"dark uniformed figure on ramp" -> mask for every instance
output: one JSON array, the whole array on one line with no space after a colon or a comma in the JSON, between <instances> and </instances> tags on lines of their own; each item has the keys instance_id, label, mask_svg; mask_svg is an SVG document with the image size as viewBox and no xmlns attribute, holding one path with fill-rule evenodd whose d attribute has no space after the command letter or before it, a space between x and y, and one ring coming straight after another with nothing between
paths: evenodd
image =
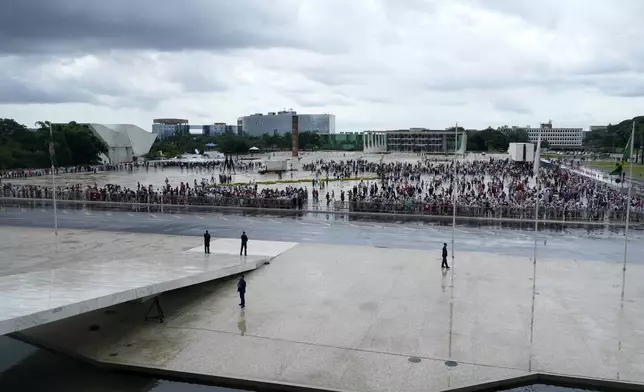
<instances>
[{"instance_id":1,"label":"dark uniformed figure on ramp","mask_svg":"<svg viewBox=\"0 0 644 392\"><path fill-rule=\"evenodd\" d=\"M239 294L240 298L240 304L241 308L245 308L245 298L246 286L246 282L243 275L242 274L237 284L237 290Z\"/></svg>"},{"instance_id":2,"label":"dark uniformed figure on ramp","mask_svg":"<svg viewBox=\"0 0 644 392\"><path fill-rule=\"evenodd\" d=\"M207 229L204 235L204 245L205 253L208 254L210 253L210 242L211 236L208 231Z\"/></svg>"},{"instance_id":3,"label":"dark uniformed figure on ramp","mask_svg":"<svg viewBox=\"0 0 644 392\"><path fill-rule=\"evenodd\" d=\"M447 260L448 254L447 247L447 243L444 243L444 245L442 249L442 263L441 268L449 269L450 268L448 265Z\"/></svg>"},{"instance_id":4,"label":"dark uniformed figure on ramp","mask_svg":"<svg viewBox=\"0 0 644 392\"><path fill-rule=\"evenodd\" d=\"M246 231L244 231L241 237L241 244L240 255L242 255L242 252L244 256L248 255L247 254L247 246L248 238L245 232Z\"/></svg>"}]
</instances>

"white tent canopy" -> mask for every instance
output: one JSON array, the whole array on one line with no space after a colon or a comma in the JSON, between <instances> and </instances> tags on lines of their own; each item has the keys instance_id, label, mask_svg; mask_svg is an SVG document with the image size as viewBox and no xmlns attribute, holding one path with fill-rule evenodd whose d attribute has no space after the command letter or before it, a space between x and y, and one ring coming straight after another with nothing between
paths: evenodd
<instances>
[{"instance_id":1,"label":"white tent canopy","mask_svg":"<svg viewBox=\"0 0 644 392\"><path fill-rule=\"evenodd\" d=\"M257 151L261 150L257 147L254 146L250 148L249 151Z\"/></svg>"}]
</instances>

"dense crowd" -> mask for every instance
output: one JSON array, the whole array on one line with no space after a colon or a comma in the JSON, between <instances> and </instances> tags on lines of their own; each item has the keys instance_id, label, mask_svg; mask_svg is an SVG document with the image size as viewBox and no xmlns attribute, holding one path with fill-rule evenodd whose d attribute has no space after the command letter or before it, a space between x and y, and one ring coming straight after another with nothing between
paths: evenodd
<instances>
[{"instance_id":1,"label":"dense crowd","mask_svg":"<svg viewBox=\"0 0 644 392\"><path fill-rule=\"evenodd\" d=\"M498 210L502 208L533 209L538 199L540 208L572 212L583 210L592 214L608 211L625 211L628 197L620 188L566 170L555 164L542 166L539 175L539 191L537 195L537 185L532 176L532 164L517 163L507 159L490 159L481 161L459 161L454 171L454 162L381 163L360 161L318 161L305 167L315 175L322 177L322 190L325 178L341 178L369 173L376 174L380 179L376 181L362 181L347 192L340 192L339 199L354 210L370 210L386 209L386 205L394 205L404 209L425 210L438 208L451 209L455 201L459 209L475 209L484 213ZM644 200L637 195L631 198L632 209L640 212L644 210ZM336 196L327 192L325 199L334 201ZM319 191L314 187L314 194Z\"/></svg>"},{"instance_id":2,"label":"dense crowd","mask_svg":"<svg viewBox=\"0 0 644 392\"><path fill-rule=\"evenodd\" d=\"M81 165L75 166L59 167L55 167L54 170L55 175L83 173L91 173L119 171L131 171L140 166L136 163L122 163L120 164ZM51 168L42 168L40 169L18 169L4 170L0 171L0 183L12 180L46 176L51 175Z\"/></svg>"},{"instance_id":3,"label":"dense crowd","mask_svg":"<svg viewBox=\"0 0 644 392\"><path fill-rule=\"evenodd\" d=\"M257 160L229 160L227 164L225 160L201 160L197 161L183 160L164 160L162 161L146 161L126 163L111 164L84 165L61 167L55 167L54 170L55 175L90 173L126 171L131 172L138 170L147 170L180 169L181 171L196 172L207 172L220 171L225 164L232 172L239 171L243 172L250 171L258 171L261 167L262 163ZM10 181L34 177L51 176L51 168L41 168L39 169L22 169L0 170L0 183Z\"/></svg>"},{"instance_id":4,"label":"dense crowd","mask_svg":"<svg viewBox=\"0 0 644 392\"><path fill-rule=\"evenodd\" d=\"M251 200L264 200L263 206L281 208L297 208L302 209L308 198L308 190L304 188L288 187L281 189L259 188L256 183L233 185L222 183L216 185L204 178L199 182L195 179L192 185L188 182L183 182L173 187L166 178L165 185L156 188L152 185L143 185L138 183L136 188L123 187L115 184L107 184L103 186L78 184L57 187L56 196L59 200L78 200L91 201L163 204L206 205L249 205ZM13 184L5 182L0 185L1 196L6 197L37 199L49 199L53 197L52 188L48 186L36 185Z\"/></svg>"},{"instance_id":5,"label":"dense crowd","mask_svg":"<svg viewBox=\"0 0 644 392\"><path fill-rule=\"evenodd\" d=\"M346 208L356 211L398 211L432 213L436 211L450 212L455 202L459 212L475 211L479 215L494 215L496 211L512 209L523 211L533 211L537 200L542 211L560 211L562 216L600 217L607 212L624 213L628 202L626 194L618 186L592 179L563 168L556 163L542 165L539 175L538 187L532 172L532 164L517 163L510 160L489 158L485 160L469 161L445 162L427 160L414 162L372 162L360 159L335 161L320 160L303 165L303 169L313 174L310 193L307 187L289 187L278 189L259 187L257 183L233 184L231 175L225 173L198 180L171 185L167 178L162 185L139 185L132 189L115 184L108 184L103 186L82 184L58 187L56 195L59 199L163 204L252 205L262 207L303 208L309 199L309 192L313 203L325 202L327 206L339 209ZM40 185L20 185L11 183L11 179L47 174L47 169L26 172L16 171L2 173L0 189L3 197L37 198L52 198L52 188ZM150 164L166 167L176 165L190 171L213 171L217 166L213 162L165 162L144 164L147 170ZM114 170L132 170L135 164L72 167L59 169L62 173L91 172ZM329 189L329 179L339 180L366 176L378 178L370 181L356 181L342 188ZM644 200L639 196L633 196L630 201L633 212L644 213ZM257 163L237 163L240 170L255 170Z\"/></svg>"}]
</instances>

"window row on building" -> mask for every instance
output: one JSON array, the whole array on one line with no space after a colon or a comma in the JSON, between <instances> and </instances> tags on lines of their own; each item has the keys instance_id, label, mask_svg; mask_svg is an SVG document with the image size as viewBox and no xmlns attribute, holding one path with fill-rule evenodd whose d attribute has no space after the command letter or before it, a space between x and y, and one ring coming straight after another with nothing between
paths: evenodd
<instances>
[{"instance_id":1,"label":"window row on building","mask_svg":"<svg viewBox=\"0 0 644 392\"><path fill-rule=\"evenodd\" d=\"M521 128L526 132L529 137L531 142L537 143L540 132L542 140L547 140L550 146L556 148L579 148L582 146L583 138L583 128Z\"/></svg>"}]
</instances>

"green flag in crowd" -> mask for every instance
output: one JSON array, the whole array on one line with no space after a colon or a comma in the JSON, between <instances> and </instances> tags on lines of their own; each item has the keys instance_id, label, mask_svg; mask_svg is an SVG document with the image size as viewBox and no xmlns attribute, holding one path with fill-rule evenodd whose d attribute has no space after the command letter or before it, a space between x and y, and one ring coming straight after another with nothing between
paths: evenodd
<instances>
[{"instance_id":1,"label":"green flag in crowd","mask_svg":"<svg viewBox=\"0 0 644 392\"><path fill-rule=\"evenodd\" d=\"M625 163L626 162L630 159L630 155L631 145L633 141L632 138L632 134L629 138L628 142L623 152L623 156L622 159Z\"/></svg>"},{"instance_id":2,"label":"green flag in crowd","mask_svg":"<svg viewBox=\"0 0 644 392\"><path fill-rule=\"evenodd\" d=\"M623 155L620 161L616 163L616 167L615 168L610 174L611 175L620 175L623 171L624 164L630 159L630 154L632 139L632 135L631 135L623 152Z\"/></svg>"}]
</instances>

